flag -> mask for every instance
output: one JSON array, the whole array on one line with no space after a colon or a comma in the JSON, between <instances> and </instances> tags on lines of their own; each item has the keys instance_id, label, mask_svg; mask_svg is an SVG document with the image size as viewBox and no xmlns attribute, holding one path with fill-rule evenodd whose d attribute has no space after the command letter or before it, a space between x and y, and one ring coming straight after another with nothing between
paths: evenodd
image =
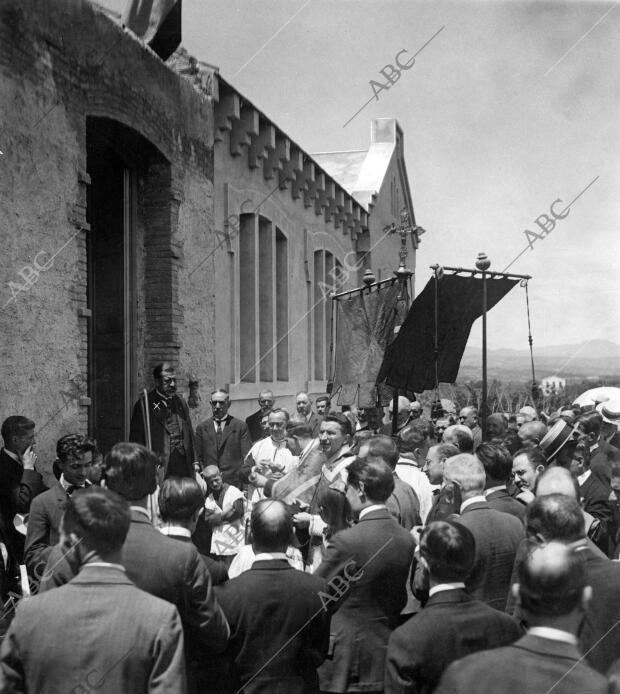
<instances>
[{"instance_id":1,"label":"flag","mask_svg":"<svg viewBox=\"0 0 620 694\"><path fill-rule=\"evenodd\" d=\"M434 355L435 333L435 280L437 287L438 382L452 383L456 380L463 353L474 321L482 315L482 279L475 277L464 277L457 275L446 275L437 280L431 279L422 292L414 301L396 339L388 346L380 371L378 380L398 389L420 392L435 387L435 360ZM504 278L487 279L487 310L491 309L513 288L517 281Z\"/></svg>"},{"instance_id":2,"label":"flag","mask_svg":"<svg viewBox=\"0 0 620 694\"><path fill-rule=\"evenodd\" d=\"M356 402L362 405L374 405L377 400L377 391L376 380L383 358L386 347L394 338L394 328L398 324L399 310L406 302L397 301L401 286L397 281L387 286L381 286L370 292L363 290L337 299L334 307L337 312L337 333L333 393L341 388L337 405L350 405Z\"/></svg>"},{"instance_id":3,"label":"flag","mask_svg":"<svg viewBox=\"0 0 620 694\"><path fill-rule=\"evenodd\" d=\"M148 44L152 50L158 54L165 61L176 49L181 44L181 12L182 0L129 0L122 16L122 23Z\"/></svg>"}]
</instances>

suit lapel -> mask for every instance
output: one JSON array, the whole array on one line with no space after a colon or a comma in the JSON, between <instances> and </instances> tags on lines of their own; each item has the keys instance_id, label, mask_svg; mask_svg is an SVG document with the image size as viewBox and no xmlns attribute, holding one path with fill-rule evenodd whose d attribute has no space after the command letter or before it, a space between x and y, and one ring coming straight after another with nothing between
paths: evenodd
<instances>
[{"instance_id":1,"label":"suit lapel","mask_svg":"<svg viewBox=\"0 0 620 694\"><path fill-rule=\"evenodd\" d=\"M227 439L231 433L233 428L232 424L233 416L228 415L226 419L225 425L224 425L219 449L222 450Z\"/></svg>"}]
</instances>

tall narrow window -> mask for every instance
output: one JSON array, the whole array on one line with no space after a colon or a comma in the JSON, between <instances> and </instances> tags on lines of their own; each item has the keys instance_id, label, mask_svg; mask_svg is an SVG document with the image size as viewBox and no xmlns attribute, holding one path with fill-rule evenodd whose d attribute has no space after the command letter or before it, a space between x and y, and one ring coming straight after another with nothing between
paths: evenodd
<instances>
[{"instance_id":1,"label":"tall narrow window","mask_svg":"<svg viewBox=\"0 0 620 694\"><path fill-rule=\"evenodd\" d=\"M324 294L325 281L324 272L324 251L316 251L314 254L314 364L315 380L324 380L324 307L326 299L323 298Z\"/></svg>"},{"instance_id":2,"label":"tall narrow window","mask_svg":"<svg viewBox=\"0 0 620 694\"><path fill-rule=\"evenodd\" d=\"M240 309L240 381L245 382L256 382L256 310L257 306L256 295L256 243L255 216L251 214L242 214L240 218L239 253L240 287L239 293Z\"/></svg>"},{"instance_id":3,"label":"tall narrow window","mask_svg":"<svg viewBox=\"0 0 620 694\"><path fill-rule=\"evenodd\" d=\"M261 217L259 221L259 252L258 275L259 301L258 311L260 368L259 381L269 382L273 381L273 365L275 348L274 341L274 279L273 256L273 230L271 222Z\"/></svg>"},{"instance_id":4,"label":"tall narrow window","mask_svg":"<svg viewBox=\"0 0 620 694\"><path fill-rule=\"evenodd\" d=\"M289 377L288 362L288 259L287 239L280 229L276 229L276 248L275 252L276 278L275 294L276 300L276 347L277 381L287 381Z\"/></svg>"}]
</instances>

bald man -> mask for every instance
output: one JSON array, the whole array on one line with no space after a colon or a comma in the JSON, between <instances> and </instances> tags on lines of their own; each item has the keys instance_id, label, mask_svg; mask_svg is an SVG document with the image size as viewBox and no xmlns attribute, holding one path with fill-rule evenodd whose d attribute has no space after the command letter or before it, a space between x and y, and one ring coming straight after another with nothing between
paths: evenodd
<instances>
[{"instance_id":1,"label":"bald man","mask_svg":"<svg viewBox=\"0 0 620 694\"><path fill-rule=\"evenodd\" d=\"M466 426L471 430L473 438L474 451L481 442L482 440L482 432L480 427L478 424L478 414L475 407L468 406L461 409L459 416L459 420L460 424Z\"/></svg>"},{"instance_id":2,"label":"bald man","mask_svg":"<svg viewBox=\"0 0 620 694\"><path fill-rule=\"evenodd\" d=\"M312 407L313 401L306 392L301 391L296 394L296 410L299 416L303 418L305 423L307 423L312 429L312 433L313 437L317 437L319 433L320 425L324 417L322 417L312 411Z\"/></svg>"},{"instance_id":3,"label":"bald man","mask_svg":"<svg viewBox=\"0 0 620 694\"><path fill-rule=\"evenodd\" d=\"M409 399L403 396L398 396L398 403L397 432L399 432L410 422L410 409L411 403ZM379 431L380 434L387 435L392 435L393 400L391 400L388 409L388 413L389 421L383 425Z\"/></svg>"},{"instance_id":4,"label":"bald man","mask_svg":"<svg viewBox=\"0 0 620 694\"><path fill-rule=\"evenodd\" d=\"M224 655L231 665L230 678L224 691L283 692L297 694L319 691L316 669L326 657L329 643L329 618L322 604L320 593L325 594L327 587L325 579L291 568L285 553L293 535L292 519L285 505L277 500L262 500L254 506L251 517L252 546L256 556L252 568L218 589L217 596L231 628L229 646Z\"/></svg>"},{"instance_id":5,"label":"bald man","mask_svg":"<svg viewBox=\"0 0 620 694\"><path fill-rule=\"evenodd\" d=\"M547 428L544 423L537 421L533 421L531 422L524 422L518 430L517 434L522 448L531 448L539 445L547 432Z\"/></svg>"},{"instance_id":6,"label":"bald man","mask_svg":"<svg viewBox=\"0 0 620 694\"><path fill-rule=\"evenodd\" d=\"M442 678L435 694L494 694L499 691L505 694L529 694L533 692L587 692L591 694L603 694L609 690L606 678L584 663L578 644L577 633L586 613L592 593L587 581L584 561L580 555L563 544L552 542L531 551L520 566L519 583L514 586L514 592L529 625L528 633L513 645L482 652L468 656L451 664Z\"/></svg>"}]
</instances>

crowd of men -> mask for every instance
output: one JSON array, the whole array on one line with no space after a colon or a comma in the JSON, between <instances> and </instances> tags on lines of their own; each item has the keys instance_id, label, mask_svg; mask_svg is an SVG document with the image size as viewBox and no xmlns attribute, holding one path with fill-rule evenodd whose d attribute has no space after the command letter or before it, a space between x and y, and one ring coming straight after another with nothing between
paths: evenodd
<instances>
[{"instance_id":1,"label":"crowd of men","mask_svg":"<svg viewBox=\"0 0 620 694\"><path fill-rule=\"evenodd\" d=\"M483 432L474 406L428 418L419 403L400 396L387 413L378 404L335 413L329 397L297 393L295 412L278 407L271 390L258 394L259 410L243 421L230 414L230 395L220 388L210 394L213 416L194 428L170 363L154 368L155 387L135 404L129 439L102 455L93 440L76 433L58 440L53 483L46 490L35 453L35 423L23 416L8 416L1 429L4 446L0 454L0 587L3 603L0 619L0 692L73 693L320 693L620 692L620 432L620 405L608 402L563 409L550 416L525 406L517 414L490 413Z\"/></svg>"}]
</instances>

